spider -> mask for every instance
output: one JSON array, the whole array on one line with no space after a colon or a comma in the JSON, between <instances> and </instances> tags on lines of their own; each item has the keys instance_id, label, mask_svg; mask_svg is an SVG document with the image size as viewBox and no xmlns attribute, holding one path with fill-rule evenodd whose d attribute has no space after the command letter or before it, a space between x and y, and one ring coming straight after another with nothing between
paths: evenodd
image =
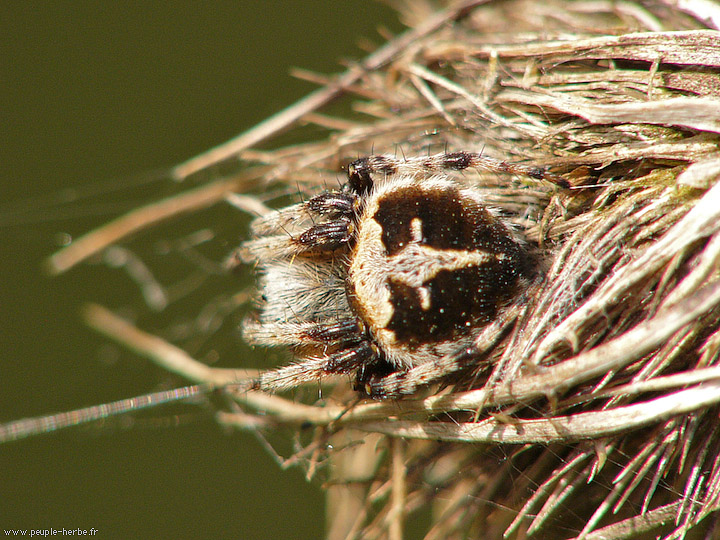
<instances>
[{"instance_id":1,"label":"spider","mask_svg":"<svg viewBox=\"0 0 720 540\"><path fill-rule=\"evenodd\" d=\"M452 181L445 172L479 168L525 175L568 187L565 179L544 169L505 162L467 151L404 159L378 155L361 158L349 165L347 182L340 190L327 190L308 200L255 219L250 226L254 239L244 242L238 251L241 261L256 264L262 298L256 316L244 322L243 335L250 345L289 346L298 361L264 373L251 383L253 389L275 391L290 388L329 374L354 374L356 390L373 398L400 397L467 367L480 353L481 336L497 336L503 330L502 314L538 271L524 238L493 209L486 205L480 192Z\"/></svg>"}]
</instances>

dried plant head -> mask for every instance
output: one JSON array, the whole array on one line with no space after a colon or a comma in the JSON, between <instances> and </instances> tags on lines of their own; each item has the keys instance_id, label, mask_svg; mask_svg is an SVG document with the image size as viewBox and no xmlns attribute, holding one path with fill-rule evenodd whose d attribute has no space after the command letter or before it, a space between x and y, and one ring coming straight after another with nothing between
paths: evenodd
<instances>
[{"instance_id":1,"label":"dried plant head","mask_svg":"<svg viewBox=\"0 0 720 540\"><path fill-rule=\"evenodd\" d=\"M260 384L263 374L213 371L165 344L148 345L146 355L201 384L224 388L243 412L219 412L220 423L263 431L282 425L314 427L312 435L289 461L327 479L329 538L398 538L416 522L428 523L424 538L682 538L696 527L712 538L720 533L713 514L720 503L720 433L718 429L720 310L720 6L712 2L508 2L464 1L437 12L426 2L396 2L402 18L412 27L314 94L220 150L176 167L173 175L183 178L224 157L239 158L245 168L241 176L218 182L186 205L185 210L225 197L252 214L275 215L266 205L297 188L311 202L346 165L360 156L391 154L399 163L427 156L467 152L517 166L508 170L465 169L452 180L472 189L526 244L535 269L504 320L472 335L473 362L443 378L429 378L399 399L375 402L358 398L347 377L328 377L319 401L317 383L288 395L272 393L283 385ZM321 141L261 152L249 147L298 122L328 129ZM138 348L152 338L96 307L89 318L95 327ZM353 109L344 117L319 114L324 103L341 96ZM249 260L267 261L271 235L262 232ZM87 255L67 250L50 261L57 272ZM560 187L532 176L531 170L542 170L565 183ZM260 343L275 322L248 331ZM285 239L289 259L305 253ZM445 370L442 354L427 363ZM353 205L351 197L323 204ZM279 229L279 219L259 220ZM337 234L349 234L345 221Z\"/></svg>"}]
</instances>

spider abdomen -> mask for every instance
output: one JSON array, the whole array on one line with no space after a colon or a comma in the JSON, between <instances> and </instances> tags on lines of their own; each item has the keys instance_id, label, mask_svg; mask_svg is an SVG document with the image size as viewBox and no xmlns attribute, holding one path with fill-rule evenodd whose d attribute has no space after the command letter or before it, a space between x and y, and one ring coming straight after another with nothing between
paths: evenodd
<instances>
[{"instance_id":1,"label":"spider abdomen","mask_svg":"<svg viewBox=\"0 0 720 540\"><path fill-rule=\"evenodd\" d=\"M443 176L420 179L406 175L381 184L368 196L357 226L356 241L350 259L347 282L349 302L366 324L370 333L389 362L399 367L410 368L446 354L469 336L472 329L491 320L499 309L516 291L518 282L526 272L527 257L523 242L485 205L477 192L461 188Z\"/></svg>"}]
</instances>

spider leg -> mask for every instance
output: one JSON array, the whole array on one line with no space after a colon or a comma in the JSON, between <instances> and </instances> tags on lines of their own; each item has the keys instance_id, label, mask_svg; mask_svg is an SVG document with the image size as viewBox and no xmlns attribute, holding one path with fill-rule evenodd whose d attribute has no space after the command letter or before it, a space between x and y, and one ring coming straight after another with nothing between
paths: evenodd
<instances>
[{"instance_id":1,"label":"spider leg","mask_svg":"<svg viewBox=\"0 0 720 540\"><path fill-rule=\"evenodd\" d=\"M470 168L478 168L496 172L523 175L555 184L564 189L571 187L568 181L560 175L550 172L546 168L515 163L486 156L480 153L466 152L453 152L424 157L397 158L392 156L382 155L377 155L360 158L352 163L348 168L349 176L348 183L355 192L361 195L371 191L373 184L372 175L380 173L387 176L396 175L427 175L450 170L460 171Z\"/></svg>"},{"instance_id":2,"label":"spider leg","mask_svg":"<svg viewBox=\"0 0 720 540\"><path fill-rule=\"evenodd\" d=\"M327 324L321 324L312 322L298 323L279 322L275 323L246 323L243 335L249 343L265 345L287 345L299 347L308 346L331 348L332 354L308 357L301 361L264 373L253 383L252 388L273 391L292 387L302 383L319 379L322 375L347 373L358 370L369 363L373 362L377 354L370 342L363 336L361 327L355 319L343 319Z\"/></svg>"},{"instance_id":3,"label":"spider leg","mask_svg":"<svg viewBox=\"0 0 720 540\"><path fill-rule=\"evenodd\" d=\"M327 191L313 197L303 204L308 211L320 216L327 215L341 215L349 217L356 213L359 205L359 199L355 193L348 191Z\"/></svg>"},{"instance_id":4,"label":"spider leg","mask_svg":"<svg viewBox=\"0 0 720 540\"><path fill-rule=\"evenodd\" d=\"M571 187L568 181L560 175L550 172L545 167L532 166L500 160L483 155L479 153L461 152L455 152L439 155L442 168L453 170L463 170L467 168L479 168L502 173L508 173L521 175L525 175L538 180L544 180L557 185L562 188L566 189Z\"/></svg>"},{"instance_id":5,"label":"spider leg","mask_svg":"<svg viewBox=\"0 0 720 540\"><path fill-rule=\"evenodd\" d=\"M307 201L274 211L254 219L250 225L250 230L253 236L258 237L274 235L284 233L291 236L295 236L315 223L316 218L338 216L352 217L356 213L359 204L357 195L348 191L329 191L318 194Z\"/></svg>"},{"instance_id":6,"label":"spider leg","mask_svg":"<svg viewBox=\"0 0 720 540\"><path fill-rule=\"evenodd\" d=\"M517 318L519 310L515 309L509 309L485 327L475 339L469 344L452 353L431 362L427 362L405 371L396 371L383 376L376 376L368 378L365 385L366 393L374 399L383 399L398 398L404 395L414 394L420 387L443 380L457 373L467 369L477 367L482 360L486 359L491 352L506 335Z\"/></svg>"},{"instance_id":7,"label":"spider leg","mask_svg":"<svg viewBox=\"0 0 720 540\"><path fill-rule=\"evenodd\" d=\"M282 345L298 346L305 345L335 345L344 346L355 343L363 339L360 333L360 329L355 319L342 319L330 324L320 324L313 322L287 322L263 323L255 321L246 320L243 325L243 337L248 344L255 345L261 345L265 346Z\"/></svg>"},{"instance_id":8,"label":"spider leg","mask_svg":"<svg viewBox=\"0 0 720 540\"><path fill-rule=\"evenodd\" d=\"M365 391L372 399L392 399L415 393L421 387L443 379L456 372L466 367L466 363L461 363L459 358L454 355L449 355L435 361L422 364L407 371L397 371L384 375L367 377L364 386Z\"/></svg>"},{"instance_id":9,"label":"spider leg","mask_svg":"<svg viewBox=\"0 0 720 540\"><path fill-rule=\"evenodd\" d=\"M324 252L332 252L345 246L353 237L355 230L353 219L359 208L358 196L350 191L331 191L322 193L305 202L257 219L251 225L251 230L257 239L244 242L238 250L237 255L241 261L247 263L262 259L272 259L289 258L307 253Z\"/></svg>"},{"instance_id":10,"label":"spider leg","mask_svg":"<svg viewBox=\"0 0 720 540\"><path fill-rule=\"evenodd\" d=\"M301 234L296 240L297 244L303 247L307 250L324 251L333 251L347 244L352 237L354 232L354 227L350 219L346 217L342 217L337 219L313 226Z\"/></svg>"},{"instance_id":11,"label":"spider leg","mask_svg":"<svg viewBox=\"0 0 720 540\"><path fill-rule=\"evenodd\" d=\"M354 386L355 390L376 399L382 399L386 396L380 394L376 395L373 392L374 383L380 380L383 380L392 374L394 374L399 370L396 366L378 356L376 359L360 366L357 371Z\"/></svg>"},{"instance_id":12,"label":"spider leg","mask_svg":"<svg viewBox=\"0 0 720 540\"><path fill-rule=\"evenodd\" d=\"M364 340L351 347L339 351L328 356L314 357L308 357L301 361L273 370L265 372L252 383L250 389L269 391L277 391L294 387L307 382L316 381L325 375L346 373L356 370L361 366L372 361L376 354L370 343Z\"/></svg>"},{"instance_id":13,"label":"spider leg","mask_svg":"<svg viewBox=\"0 0 720 540\"><path fill-rule=\"evenodd\" d=\"M295 234L298 230L303 230L312 224L312 218L308 211L306 203L302 203L289 206L285 208L273 211L265 215L255 218L250 225L250 232L254 237L258 237L274 235L282 233L291 234Z\"/></svg>"},{"instance_id":14,"label":"spider leg","mask_svg":"<svg viewBox=\"0 0 720 540\"><path fill-rule=\"evenodd\" d=\"M345 217L341 217L336 219L321 223L308 228L296 236L292 236L288 234L262 237L257 239L244 242L237 250L237 255L242 262L249 263L259 260L287 259L303 254L331 252L346 246L353 237L355 228L351 220Z\"/></svg>"}]
</instances>

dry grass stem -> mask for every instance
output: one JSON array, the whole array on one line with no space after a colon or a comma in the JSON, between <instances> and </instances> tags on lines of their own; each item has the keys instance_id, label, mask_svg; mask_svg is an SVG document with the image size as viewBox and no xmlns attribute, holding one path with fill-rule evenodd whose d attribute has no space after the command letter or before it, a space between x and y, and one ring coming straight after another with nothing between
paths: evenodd
<instances>
[{"instance_id":1,"label":"dry grass stem","mask_svg":"<svg viewBox=\"0 0 720 540\"><path fill-rule=\"evenodd\" d=\"M213 182L137 209L115 220L76 239L69 245L51 256L47 261L47 269L52 274L61 274L86 259L130 235L160 222L187 212L196 211L217 203L234 191L240 188L252 178L256 178L262 174L257 172L245 174L235 178Z\"/></svg>"}]
</instances>

